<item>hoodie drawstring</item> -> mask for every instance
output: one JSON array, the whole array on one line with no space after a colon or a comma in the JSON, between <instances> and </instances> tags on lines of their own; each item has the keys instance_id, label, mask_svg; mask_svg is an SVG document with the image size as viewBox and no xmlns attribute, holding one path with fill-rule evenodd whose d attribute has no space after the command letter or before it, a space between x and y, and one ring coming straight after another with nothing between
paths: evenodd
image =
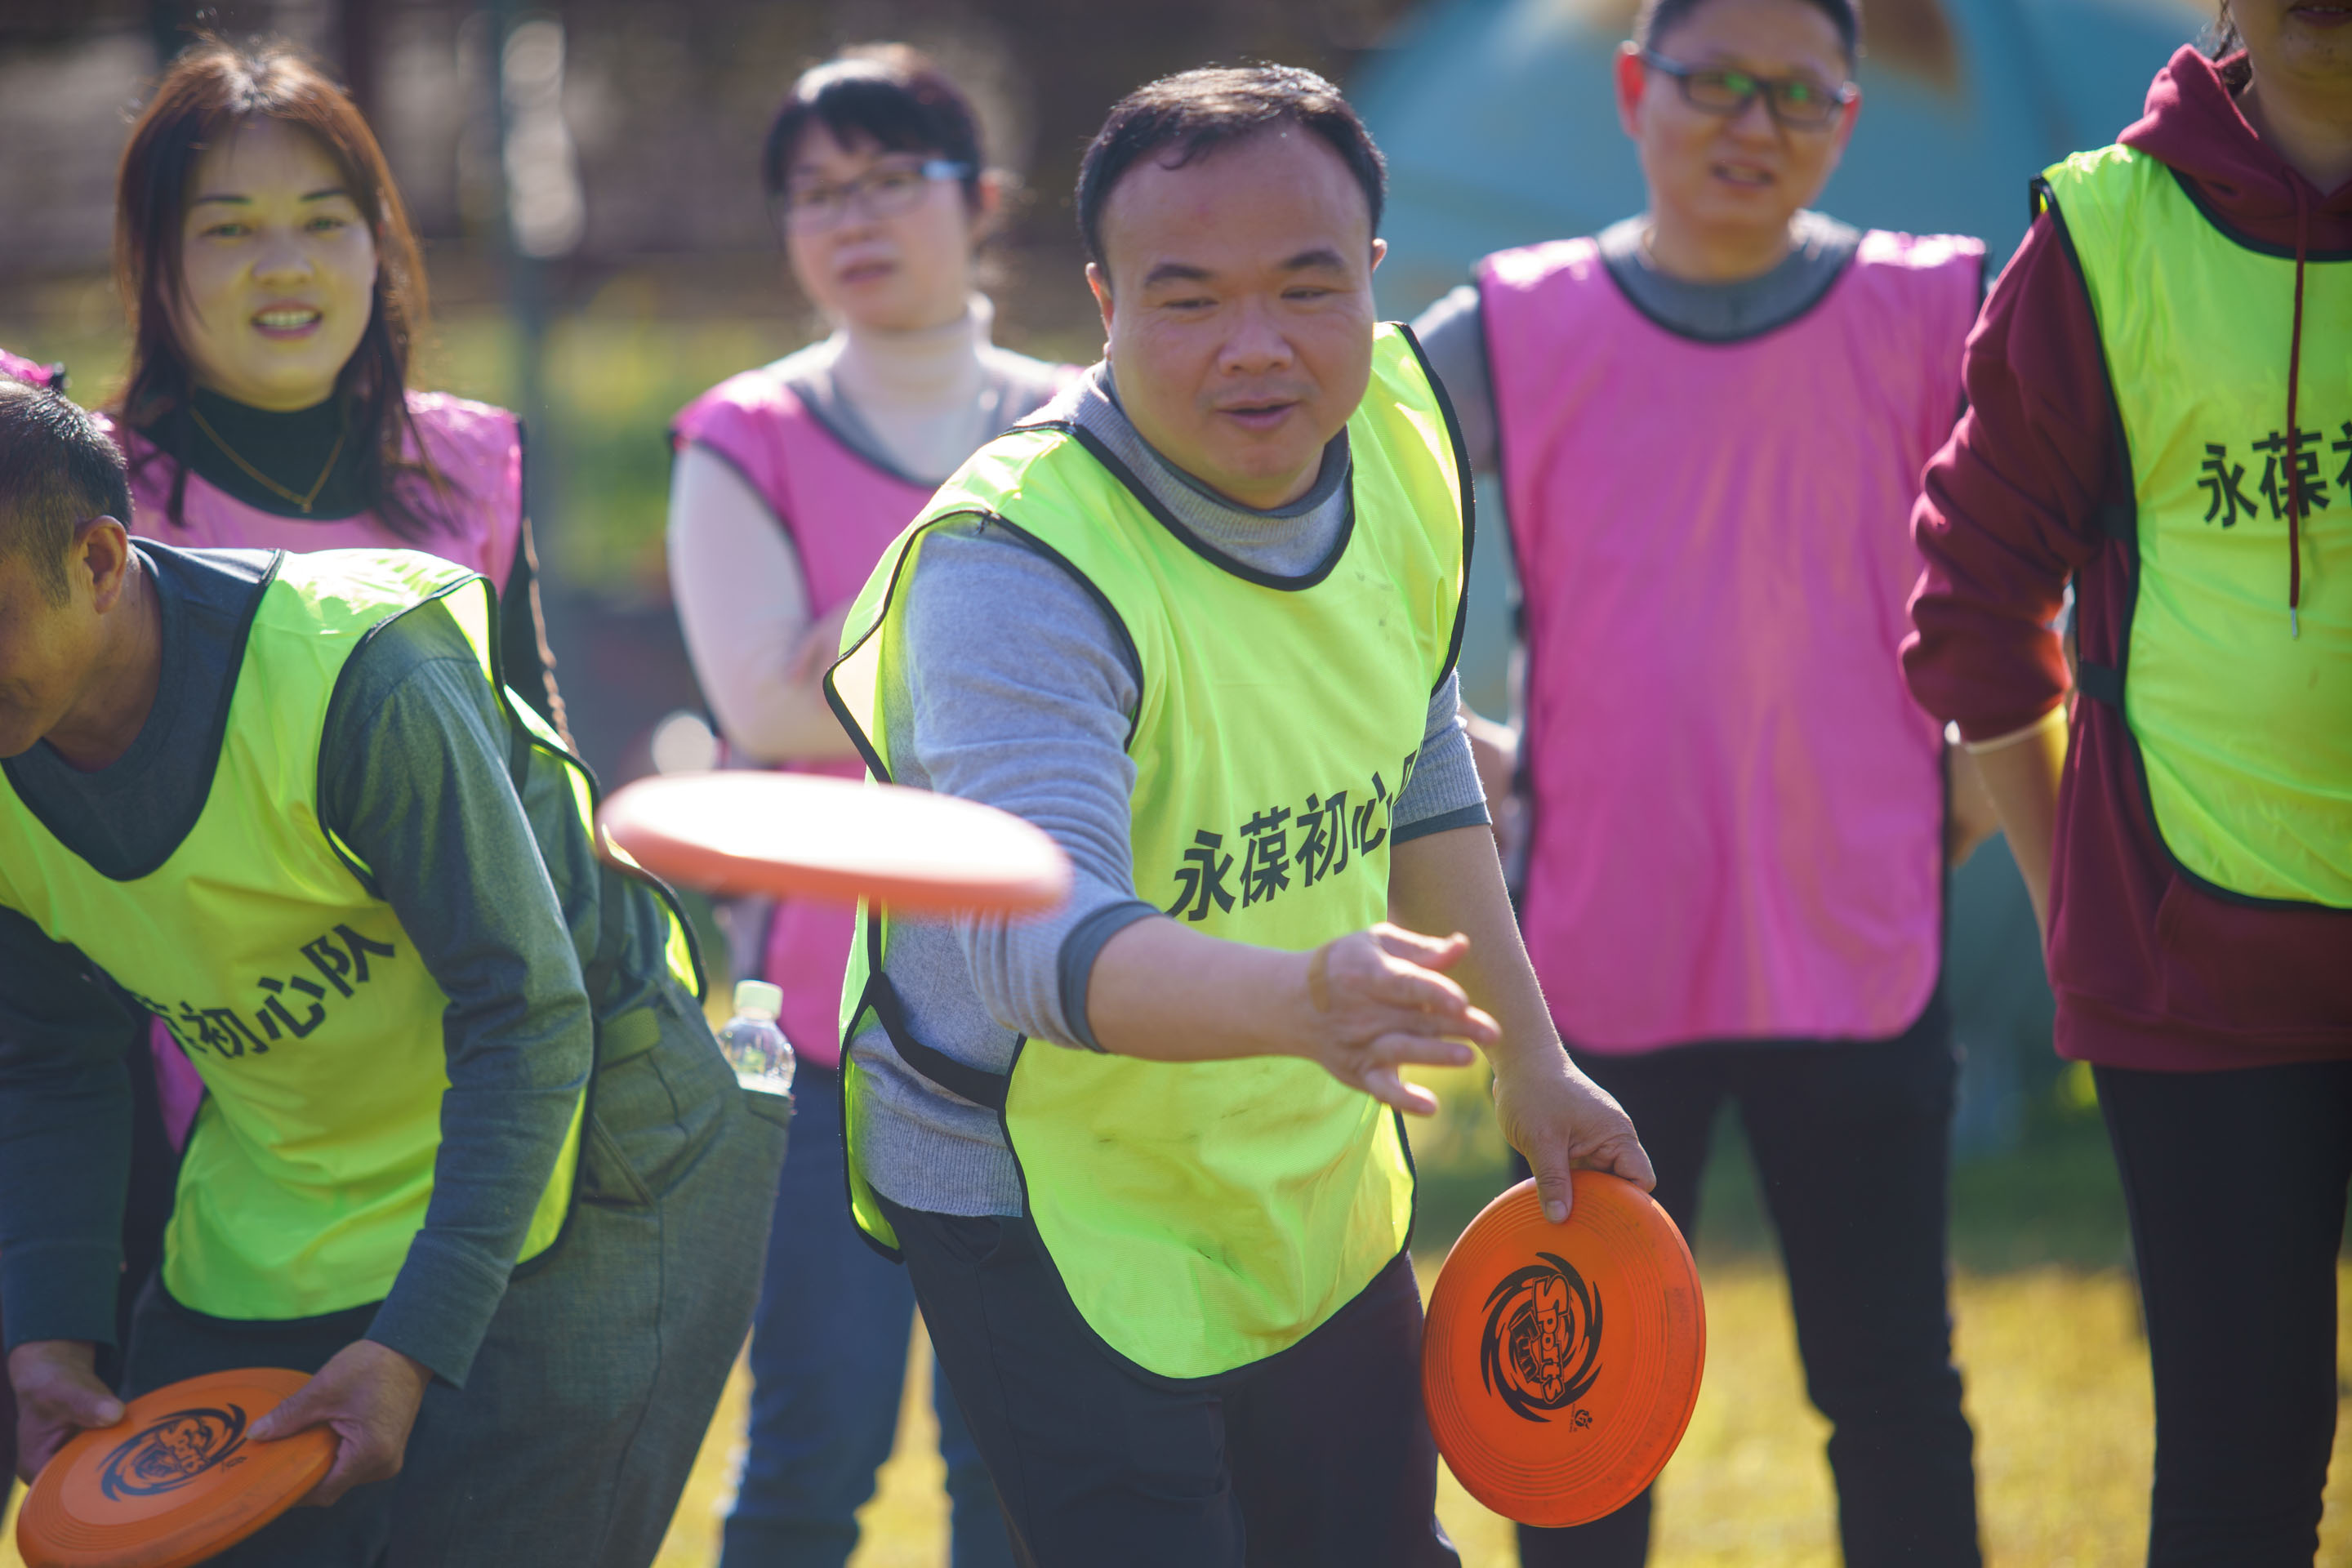
<instances>
[{"instance_id":1,"label":"hoodie drawstring","mask_svg":"<svg viewBox=\"0 0 2352 1568\"><path fill-rule=\"evenodd\" d=\"M2301 337L2303 325L2307 245L2308 208L2301 181L2290 179L2296 216L2295 278L2286 409L2286 447L2288 467L2290 561L2290 637L2299 638L2300 562L2299 555L2299 524L2304 507L2300 456L2301 434L2297 424Z\"/></svg>"}]
</instances>

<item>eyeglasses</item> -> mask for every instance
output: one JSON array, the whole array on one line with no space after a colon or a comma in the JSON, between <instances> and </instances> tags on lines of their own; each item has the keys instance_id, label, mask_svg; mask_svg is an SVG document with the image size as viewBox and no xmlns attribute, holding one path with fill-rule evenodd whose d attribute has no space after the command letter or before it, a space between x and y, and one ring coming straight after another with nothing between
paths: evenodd
<instances>
[{"instance_id":1,"label":"eyeglasses","mask_svg":"<svg viewBox=\"0 0 2352 1568\"><path fill-rule=\"evenodd\" d=\"M1688 67L1644 49L1640 56L1646 67L1675 79L1685 102L1703 112L1726 118L1740 116L1759 95L1764 98L1773 120L1787 130L1816 130L1829 127L1859 93L1852 82L1832 87L1809 77L1764 78L1735 69Z\"/></svg>"},{"instance_id":2,"label":"eyeglasses","mask_svg":"<svg viewBox=\"0 0 2352 1568\"><path fill-rule=\"evenodd\" d=\"M804 232L821 231L838 225L854 209L871 220L894 216L913 209L932 182L963 181L973 172L968 163L940 159L882 163L848 181L835 183L813 182L790 185L781 201L783 220L789 227Z\"/></svg>"}]
</instances>

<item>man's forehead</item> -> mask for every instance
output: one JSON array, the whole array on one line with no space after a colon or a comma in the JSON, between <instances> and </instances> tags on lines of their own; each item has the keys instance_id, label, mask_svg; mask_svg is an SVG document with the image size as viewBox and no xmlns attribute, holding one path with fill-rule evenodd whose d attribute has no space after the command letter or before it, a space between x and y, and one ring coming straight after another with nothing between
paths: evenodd
<instances>
[{"instance_id":1,"label":"man's forehead","mask_svg":"<svg viewBox=\"0 0 2352 1568\"><path fill-rule=\"evenodd\" d=\"M1145 156L1120 178L1104 205L1103 248L1126 269L1154 269L1170 261L1203 268L1278 268L1323 253L1349 256L1368 252L1370 237L1370 201L1344 160L1323 138L1300 124L1284 122L1217 147L1172 168L1173 148Z\"/></svg>"}]
</instances>

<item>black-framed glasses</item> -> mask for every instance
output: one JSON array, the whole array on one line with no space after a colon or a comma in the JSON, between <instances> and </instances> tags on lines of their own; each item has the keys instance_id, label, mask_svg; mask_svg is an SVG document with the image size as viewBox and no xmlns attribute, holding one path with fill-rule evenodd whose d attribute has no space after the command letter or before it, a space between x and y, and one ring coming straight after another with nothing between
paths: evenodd
<instances>
[{"instance_id":1,"label":"black-framed glasses","mask_svg":"<svg viewBox=\"0 0 2352 1568\"><path fill-rule=\"evenodd\" d=\"M1833 86L1807 76L1766 78L1737 69L1687 66L1644 49L1640 56L1645 67L1675 79L1685 102L1703 112L1731 119L1742 113L1761 95L1772 118L1785 129L1817 130L1831 126L1859 92L1851 81Z\"/></svg>"},{"instance_id":2,"label":"black-framed glasses","mask_svg":"<svg viewBox=\"0 0 2352 1568\"><path fill-rule=\"evenodd\" d=\"M931 183L966 180L973 171L969 163L935 158L885 162L845 182L813 181L790 184L779 202L783 222L792 228L812 232L829 228L842 222L853 209L874 220L898 216L916 207Z\"/></svg>"}]
</instances>

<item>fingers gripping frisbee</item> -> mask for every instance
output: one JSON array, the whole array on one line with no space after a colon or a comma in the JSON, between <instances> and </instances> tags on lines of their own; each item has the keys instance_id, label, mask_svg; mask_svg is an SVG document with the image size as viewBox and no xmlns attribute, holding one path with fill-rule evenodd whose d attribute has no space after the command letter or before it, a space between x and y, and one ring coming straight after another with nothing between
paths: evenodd
<instances>
[{"instance_id":1,"label":"fingers gripping frisbee","mask_svg":"<svg viewBox=\"0 0 2352 1568\"><path fill-rule=\"evenodd\" d=\"M813 775L747 772L674 774L638 781L614 794L599 811L600 837L655 875L721 896L758 894L870 900L900 912L1019 914L1050 910L1066 898L1072 877L1067 858L1047 835L1016 816L982 805L909 788Z\"/></svg>"},{"instance_id":2,"label":"fingers gripping frisbee","mask_svg":"<svg viewBox=\"0 0 2352 1568\"><path fill-rule=\"evenodd\" d=\"M1464 1489L1487 1507L1520 1523L1551 1528L1590 1522L1628 1503L1654 1480L1679 1444L1696 1400L1705 1360L1704 1305L1695 1264L1678 1229L1653 1198L1618 1177L1576 1171L1572 1215L1564 1226L1545 1219L1533 1181L1523 1182L1492 1202L1454 1243L1432 1292L1423 1343L1423 1392L1437 1446Z\"/></svg>"},{"instance_id":3,"label":"fingers gripping frisbee","mask_svg":"<svg viewBox=\"0 0 2352 1568\"><path fill-rule=\"evenodd\" d=\"M210 1374L167 1386L131 1402L123 1420L110 1428L84 1431L60 1448L33 1484L18 1518L17 1544L28 1568L184 1568L214 1555L257 1532L299 1501L331 1468L338 1446L331 1430L316 1426L278 1441L257 1442L248 1435L251 1425L310 1381L299 1372L265 1368Z\"/></svg>"}]
</instances>

